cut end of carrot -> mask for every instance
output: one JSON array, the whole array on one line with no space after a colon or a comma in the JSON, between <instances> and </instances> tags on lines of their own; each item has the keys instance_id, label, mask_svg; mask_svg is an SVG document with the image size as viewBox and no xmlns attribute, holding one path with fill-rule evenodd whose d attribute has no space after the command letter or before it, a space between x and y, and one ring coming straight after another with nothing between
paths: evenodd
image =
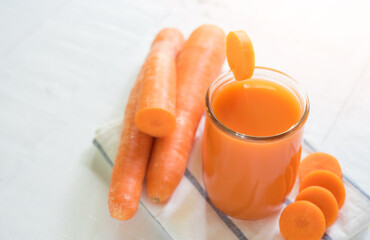
<instances>
[{"instance_id":1,"label":"cut end of carrot","mask_svg":"<svg viewBox=\"0 0 370 240\"><path fill-rule=\"evenodd\" d=\"M166 136L170 134L175 130L176 126L176 116L173 114L163 109L159 108L148 108L144 109L137 113L135 121L137 126L140 131L154 137L162 137Z\"/></svg>"},{"instance_id":2,"label":"cut end of carrot","mask_svg":"<svg viewBox=\"0 0 370 240\"><path fill-rule=\"evenodd\" d=\"M305 176L315 170L327 170L332 172L338 176L340 178L342 178L342 170L340 165L337 159L333 156L329 154L321 152L318 152L310 154L308 156L301 161L299 171L299 180L302 181Z\"/></svg>"},{"instance_id":3,"label":"cut end of carrot","mask_svg":"<svg viewBox=\"0 0 370 240\"><path fill-rule=\"evenodd\" d=\"M329 171L325 170L317 170L308 174L301 182L299 191L301 192L302 190L311 186L319 186L324 188L328 190L333 194L337 201L339 210L342 207L345 201L345 188L343 183L339 177L335 174Z\"/></svg>"},{"instance_id":4,"label":"cut end of carrot","mask_svg":"<svg viewBox=\"0 0 370 240\"><path fill-rule=\"evenodd\" d=\"M319 240L323 235L325 231L325 219L324 215L318 206L308 201L297 201L287 206L283 211L280 217L279 222L280 231L283 237L287 240L296 240L300 239L311 240Z\"/></svg>"},{"instance_id":5,"label":"cut end of carrot","mask_svg":"<svg viewBox=\"0 0 370 240\"><path fill-rule=\"evenodd\" d=\"M303 200L305 200L311 202L317 206L318 206L325 216L326 226L327 227L331 226L336 220L338 213L338 205L335 196L328 190L322 187L316 186L311 186L301 191L296 198L296 201Z\"/></svg>"},{"instance_id":6,"label":"cut end of carrot","mask_svg":"<svg viewBox=\"0 0 370 240\"><path fill-rule=\"evenodd\" d=\"M246 32L242 30L233 31L228 34L226 38L226 55L229 66L234 75L236 80L244 80L252 77L254 71L255 65L255 60L254 49L251 41L249 37Z\"/></svg>"}]
</instances>

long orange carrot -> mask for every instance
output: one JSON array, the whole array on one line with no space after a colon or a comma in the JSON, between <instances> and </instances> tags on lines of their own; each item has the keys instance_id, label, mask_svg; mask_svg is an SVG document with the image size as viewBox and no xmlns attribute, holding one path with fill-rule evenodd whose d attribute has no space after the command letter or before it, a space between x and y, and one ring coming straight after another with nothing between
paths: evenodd
<instances>
[{"instance_id":1,"label":"long orange carrot","mask_svg":"<svg viewBox=\"0 0 370 240\"><path fill-rule=\"evenodd\" d=\"M112 217L122 220L127 220L133 217L137 210L142 190L142 186L152 145L153 138L139 131L135 124L135 117L141 90L144 81L146 68L149 68L148 64L148 60L147 58L132 89L126 107L124 116L123 127L115 163L113 169L110 186L108 203L110 212ZM156 46L157 41L163 41L162 37L172 39L172 34L163 34L160 31L159 36L153 41L153 46ZM181 44L181 41L176 41L176 44ZM180 47L176 47L178 50ZM153 53L151 52L149 56Z\"/></svg>"},{"instance_id":2,"label":"long orange carrot","mask_svg":"<svg viewBox=\"0 0 370 240\"><path fill-rule=\"evenodd\" d=\"M195 132L200 119L204 111L206 90L208 86L218 75L225 59L225 35L222 29L213 25L202 25L196 29L185 43L183 48L180 52L177 61L177 119L177 125L175 131L167 137L156 139L148 168L147 179L147 191L150 198L153 202L162 202L167 200L171 195L179 183L185 171Z\"/></svg>"},{"instance_id":3,"label":"long orange carrot","mask_svg":"<svg viewBox=\"0 0 370 240\"><path fill-rule=\"evenodd\" d=\"M144 71L144 78L136 115L136 124L139 130L154 137L162 137L168 135L175 129L176 123L176 57L184 42L184 38L182 34L179 30L172 28L164 28L157 36L153 44L150 52L146 60Z\"/></svg>"},{"instance_id":4,"label":"long orange carrot","mask_svg":"<svg viewBox=\"0 0 370 240\"><path fill-rule=\"evenodd\" d=\"M110 186L108 203L111 216L120 220L127 220L133 217L137 211L142 189L142 182L144 178L147 164L152 144L152 137L141 132L137 128L135 124L135 115L137 107L137 103L143 79L143 69L142 69L130 94L124 116L123 127L115 163L113 169Z\"/></svg>"}]
</instances>

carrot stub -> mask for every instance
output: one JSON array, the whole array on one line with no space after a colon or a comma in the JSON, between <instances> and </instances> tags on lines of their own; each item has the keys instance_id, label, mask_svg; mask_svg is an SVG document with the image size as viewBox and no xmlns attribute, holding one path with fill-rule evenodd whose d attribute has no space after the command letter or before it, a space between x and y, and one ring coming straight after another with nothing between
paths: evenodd
<instances>
[{"instance_id":1,"label":"carrot stub","mask_svg":"<svg viewBox=\"0 0 370 240\"><path fill-rule=\"evenodd\" d=\"M162 202L167 200L172 194L183 177L196 130L201 117L204 111L206 90L210 83L216 78L220 71L225 59L225 35L222 29L213 25L202 25L193 32L185 43L177 58L177 88L176 111L176 130L168 136L162 138L156 139L148 168L147 179L146 177L148 197L154 202Z\"/></svg>"},{"instance_id":2,"label":"carrot stub","mask_svg":"<svg viewBox=\"0 0 370 240\"><path fill-rule=\"evenodd\" d=\"M226 54L228 63L230 68L233 73L236 80L244 80L252 77L254 70L255 64L255 60L254 49L251 40L245 31L241 30L233 31L228 34L226 40Z\"/></svg>"},{"instance_id":3,"label":"carrot stub","mask_svg":"<svg viewBox=\"0 0 370 240\"><path fill-rule=\"evenodd\" d=\"M315 170L307 175L302 181L300 185L300 192L304 189L309 187L312 186L319 186L324 188L328 190L333 194L337 201L339 210L343 205L345 200L345 190L344 185L340 178L338 176L331 172L326 170Z\"/></svg>"},{"instance_id":4,"label":"carrot stub","mask_svg":"<svg viewBox=\"0 0 370 240\"><path fill-rule=\"evenodd\" d=\"M154 41L148 56L143 67L143 81L136 114L136 124L139 130L154 137L162 137L168 135L175 129L176 123L176 57L184 42L184 38L179 30L172 28L165 28L159 33Z\"/></svg>"},{"instance_id":5,"label":"carrot stub","mask_svg":"<svg viewBox=\"0 0 370 240\"><path fill-rule=\"evenodd\" d=\"M135 118L141 91L144 82L145 68L145 62L130 93L124 114L123 127L120 139L120 141L112 174L108 200L109 211L110 211L112 217L122 220L127 220L133 217L137 211L142 190L143 180L145 176L153 139L152 137L139 131L135 123ZM163 35L162 32L158 34L161 38L156 38L153 43L155 47L158 40L162 41L162 38L171 38L172 34L168 34ZM177 47L173 49L180 49L181 42L176 40Z\"/></svg>"},{"instance_id":6,"label":"carrot stub","mask_svg":"<svg viewBox=\"0 0 370 240\"><path fill-rule=\"evenodd\" d=\"M319 207L320 209L323 213L325 217L326 227L328 227L332 225L336 220L338 213L338 205L336 199L332 193L328 190L322 187L316 186L313 186L306 188L300 192L296 198L296 201L303 200L309 201Z\"/></svg>"},{"instance_id":7,"label":"carrot stub","mask_svg":"<svg viewBox=\"0 0 370 240\"><path fill-rule=\"evenodd\" d=\"M298 201L289 205L283 210L279 220L280 231L283 237L287 240L319 240L323 235L325 231L325 218L322 212L319 207L312 203L308 201Z\"/></svg>"},{"instance_id":8,"label":"carrot stub","mask_svg":"<svg viewBox=\"0 0 370 240\"><path fill-rule=\"evenodd\" d=\"M332 172L338 176L340 178L342 178L342 170L338 161L335 157L329 154L321 152L317 152L309 155L304 159L301 161L299 171L299 180L302 181L304 177L312 171L321 169L322 170L327 170Z\"/></svg>"}]
</instances>

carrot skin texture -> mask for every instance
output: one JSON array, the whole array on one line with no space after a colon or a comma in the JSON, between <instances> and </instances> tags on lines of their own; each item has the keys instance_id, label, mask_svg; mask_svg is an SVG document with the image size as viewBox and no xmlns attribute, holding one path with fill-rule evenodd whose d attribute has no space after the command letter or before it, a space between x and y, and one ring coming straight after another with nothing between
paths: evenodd
<instances>
[{"instance_id":1,"label":"carrot skin texture","mask_svg":"<svg viewBox=\"0 0 370 240\"><path fill-rule=\"evenodd\" d=\"M141 70L134 86L131 91L125 111L122 131L118 150L115 162L113 168L109 193L108 206L112 217L121 220L127 220L133 217L137 211L142 189L142 185L152 145L153 139L152 137L139 131L135 124L135 116L138 100L143 79L143 71Z\"/></svg>"},{"instance_id":2,"label":"carrot skin texture","mask_svg":"<svg viewBox=\"0 0 370 240\"><path fill-rule=\"evenodd\" d=\"M196 29L185 43L177 59L177 85L176 128L174 132L168 136L155 140L153 150L148 168L147 177L147 191L150 199L154 202L163 202L169 199L184 175L190 151L193 143L193 139L199 122L204 110L205 93L210 83L218 76L225 59L225 35L222 29L213 25L202 25Z\"/></svg>"},{"instance_id":3,"label":"carrot skin texture","mask_svg":"<svg viewBox=\"0 0 370 240\"><path fill-rule=\"evenodd\" d=\"M154 41L149 54L144 65L144 78L137 109L135 122L139 130L154 137L162 137L168 135L175 129L176 125L176 57L184 42L184 38L182 34L179 30L172 28L165 28L159 33Z\"/></svg>"},{"instance_id":4,"label":"carrot skin texture","mask_svg":"<svg viewBox=\"0 0 370 240\"><path fill-rule=\"evenodd\" d=\"M152 137L140 131L135 124L135 116L137 111L140 95L144 80L145 72L145 62L129 95L129 96L124 115L123 127L115 163L113 167L108 199L108 204L111 215L113 217L120 220L127 220L133 217L137 211L141 195L143 182L146 173L147 165L149 159L153 141ZM155 46L157 41L162 40L163 35L159 34L154 41L152 46Z\"/></svg>"}]
</instances>

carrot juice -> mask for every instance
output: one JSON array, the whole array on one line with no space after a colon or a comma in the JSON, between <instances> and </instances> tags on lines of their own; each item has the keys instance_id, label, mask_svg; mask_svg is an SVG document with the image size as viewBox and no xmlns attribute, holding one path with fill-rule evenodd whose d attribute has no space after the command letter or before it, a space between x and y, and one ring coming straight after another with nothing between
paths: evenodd
<instances>
[{"instance_id":1,"label":"carrot juice","mask_svg":"<svg viewBox=\"0 0 370 240\"><path fill-rule=\"evenodd\" d=\"M282 204L294 185L300 161L303 127L309 113L309 105L307 96L302 88L293 79L282 73L272 69L256 67L253 78L241 81L236 81L231 73L227 73L211 84L206 97L206 105L207 113L203 139L203 176L208 196L216 207L230 216L243 219L259 219L270 215L281 209Z\"/></svg>"}]
</instances>

